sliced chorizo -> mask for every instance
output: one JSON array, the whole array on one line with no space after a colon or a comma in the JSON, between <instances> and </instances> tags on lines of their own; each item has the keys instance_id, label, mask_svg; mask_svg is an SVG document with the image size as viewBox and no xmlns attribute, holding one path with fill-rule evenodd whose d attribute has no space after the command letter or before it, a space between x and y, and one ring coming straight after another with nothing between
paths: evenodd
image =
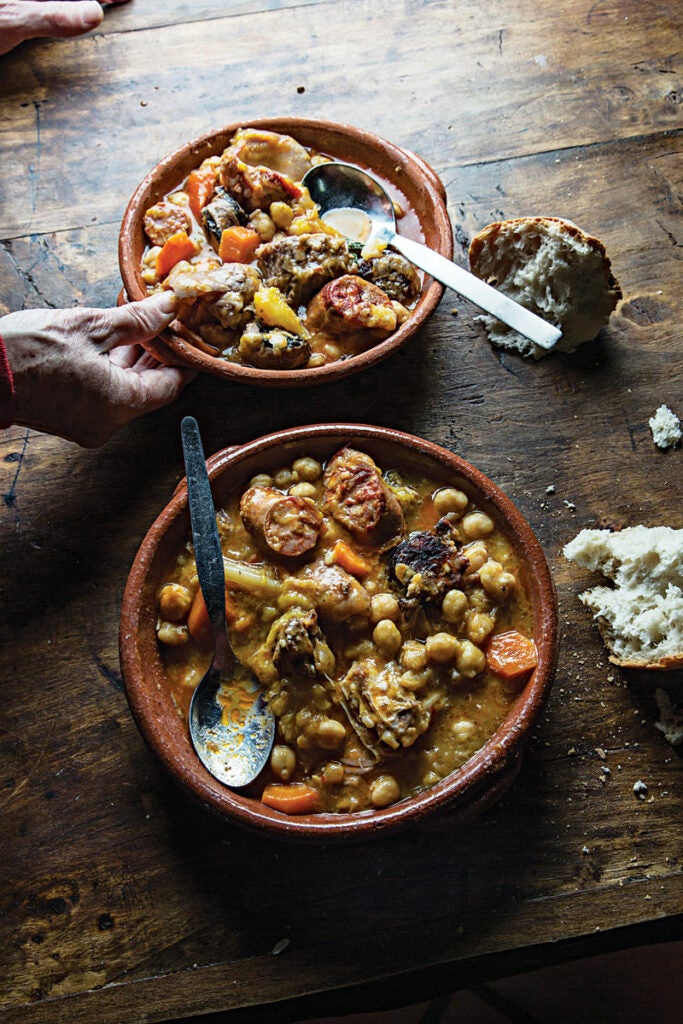
<instances>
[{"instance_id":1,"label":"sliced chorizo","mask_svg":"<svg viewBox=\"0 0 683 1024\"><path fill-rule=\"evenodd\" d=\"M163 201L149 208L144 215L143 223L145 232L150 240L155 245L163 245L172 235L180 231L191 232L192 224L190 216L185 209L171 202Z\"/></svg>"},{"instance_id":2,"label":"sliced chorizo","mask_svg":"<svg viewBox=\"0 0 683 1024\"><path fill-rule=\"evenodd\" d=\"M309 330L325 333L333 337L342 337L352 334L371 343L383 340L396 330L399 320L396 306L384 291L371 282L353 274L347 274L326 284L313 298L307 307L306 324Z\"/></svg>"},{"instance_id":3,"label":"sliced chorizo","mask_svg":"<svg viewBox=\"0 0 683 1024\"><path fill-rule=\"evenodd\" d=\"M270 552L281 557L296 558L308 553L316 546L323 524L323 515L310 498L285 494L272 487L252 487L243 494L240 503L240 514L245 527L259 544Z\"/></svg>"},{"instance_id":4,"label":"sliced chorizo","mask_svg":"<svg viewBox=\"0 0 683 1024\"><path fill-rule=\"evenodd\" d=\"M404 520L402 508L397 498L383 480L379 470L370 456L346 446L333 456L324 471L325 505L336 520L349 530L357 540L366 545L377 545L384 548L389 546L401 536L404 530Z\"/></svg>"}]
</instances>

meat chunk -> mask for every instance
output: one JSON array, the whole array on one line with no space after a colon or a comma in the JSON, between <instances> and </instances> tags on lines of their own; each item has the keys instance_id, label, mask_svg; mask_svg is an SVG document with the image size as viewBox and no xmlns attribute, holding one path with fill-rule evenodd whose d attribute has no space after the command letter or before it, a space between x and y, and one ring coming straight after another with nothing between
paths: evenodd
<instances>
[{"instance_id":1,"label":"meat chunk","mask_svg":"<svg viewBox=\"0 0 683 1024\"><path fill-rule=\"evenodd\" d=\"M315 332L322 332L335 337L353 337L356 342L368 346L386 338L396 330L399 320L396 304L377 286L355 275L344 275L326 284L313 298L307 307L306 324L308 329Z\"/></svg>"},{"instance_id":2,"label":"meat chunk","mask_svg":"<svg viewBox=\"0 0 683 1024\"><path fill-rule=\"evenodd\" d=\"M345 710L360 737L369 748L373 750L373 741L382 743L394 750L411 745L428 729L431 713L414 695L403 687L400 682L401 669L393 662L380 669L373 661L366 659L354 663L339 684L345 700Z\"/></svg>"},{"instance_id":3,"label":"meat chunk","mask_svg":"<svg viewBox=\"0 0 683 1024\"><path fill-rule=\"evenodd\" d=\"M243 160L244 155L251 155L248 148L236 143L224 151L221 158L220 173L221 184L241 205L247 211L263 210L267 211L272 203L277 201L290 202L302 195L302 189L293 182L290 177L279 171L266 166L252 164Z\"/></svg>"},{"instance_id":4,"label":"meat chunk","mask_svg":"<svg viewBox=\"0 0 683 1024\"><path fill-rule=\"evenodd\" d=\"M201 220L206 232L215 242L220 243L223 230L230 227L246 224L247 218L246 214L237 201L222 188L218 187L211 202L204 207L201 212Z\"/></svg>"},{"instance_id":5,"label":"meat chunk","mask_svg":"<svg viewBox=\"0 0 683 1024\"><path fill-rule=\"evenodd\" d=\"M346 273L354 265L345 238L319 233L307 235L288 237L262 245L258 252L258 264L266 285L277 287L285 296L288 302L295 308L305 303L327 282Z\"/></svg>"},{"instance_id":6,"label":"meat chunk","mask_svg":"<svg viewBox=\"0 0 683 1024\"><path fill-rule=\"evenodd\" d=\"M312 165L310 157L306 149L291 136L261 129L248 128L239 130L233 137L230 147L225 152L230 155L230 159L236 159L247 165L265 167L284 175L294 182L299 182Z\"/></svg>"},{"instance_id":7,"label":"meat chunk","mask_svg":"<svg viewBox=\"0 0 683 1024\"><path fill-rule=\"evenodd\" d=\"M180 231L184 231L189 234L192 229L191 218L185 209L173 203L166 201L162 201L148 209L144 216L143 223L145 232L152 243L161 246L174 234Z\"/></svg>"},{"instance_id":8,"label":"meat chunk","mask_svg":"<svg viewBox=\"0 0 683 1024\"><path fill-rule=\"evenodd\" d=\"M322 528L323 518L321 512L310 498L284 494L273 487L253 487L245 491L240 502L240 514L246 529L266 551L277 556L296 558L308 553L316 546Z\"/></svg>"},{"instance_id":9,"label":"meat chunk","mask_svg":"<svg viewBox=\"0 0 683 1024\"><path fill-rule=\"evenodd\" d=\"M335 659L318 624L318 618L315 610L293 608L274 621L265 641L254 654L250 666L262 683L270 685L277 680L300 680L313 679L322 674L328 674L334 670Z\"/></svg>"},{"instance_id":10,"label":"meat chunk","mask_svg":"<svg viewBox=\"0 0 683 1024\"><path fill-rule=\"evenodd\" d=\"M260 283L260 278L255 268L242 264L221 264L218 260L211 259L192 264L186 261L181 261L172 268L165 281L165 286L170 287L181 300L201 298L212 295L231 295L242 308L253 300L254 295Z\"/></svg>"},{"instance_id":11,"label":"meat chunk","mask_svg":"<svg viewBox=\"0 0 683 1024\"><path fill-rule=\"evenodd\" d=\"M433 530L413 533L392 551L389 560L390 570L401 585L405 587L408 598L416 597L430 601L441 600L447 591L459 587L469 563L455 532L455 520L450 513L440 519Z\"/></svg>"},{"instance_id":12,"label":"meat chunk","mask_svg":"<svg viewBox=\"0 0 683 1024\"><path fill-rule=\"evenodd\" d=\"M263 326L259 321L252 321L245 328L239 341L238 350L244 362L250 365L265 369L282 370L294 369L305 365L310 357L311 351L307 339L280 328Z\"/></svg>"},{"instance_id":13,"label":"meat chunk","mask_svg":"<svg viewBox=\"0 0 683 1024\"><path fill-rule=\"evenodd\" d=\"M398 253L386 251L383 255L371 260L359 260L357 274L364 279L377 285L389 298L407 306L411 305L419 296L421 289L420 275L414 266Z\"/></svg>"},{"instance_id":14,"label":"meat chunk","mask_svg":"<svg viewBox=\"0 0 683 1024\"><path fill-rule=\"evenodd\" d=\"M327 565L321 559L306 566L298 574L287 579L284 589L288 595L294 595L316 609L319 615L323 618L336 623L343 622L355 616L368 616L370 608L370 596L358 580L337 565Z\"/></svg>"},{"instance_id":15,"label":"meat chunk","mask_svg":"<svg viewBox=\"0 0 683 1024\"><path fill-rule=\"evenodd\" d=\"M379 546L383 549L390 546L403 534L404 520L402 508L397 498L382 479L380 472L370 455L347 447L334 454L326 467L323 479L325 489L324 498L326 507L337 520L362 544Z\"/></svg>"}]
</instances>

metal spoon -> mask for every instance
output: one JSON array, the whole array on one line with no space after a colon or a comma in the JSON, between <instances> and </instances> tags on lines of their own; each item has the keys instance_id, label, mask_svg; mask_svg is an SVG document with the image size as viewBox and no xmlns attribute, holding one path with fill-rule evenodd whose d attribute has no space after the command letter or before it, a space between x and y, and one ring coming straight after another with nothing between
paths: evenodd
<instances>
[{"instance_id":1,"label":"metal spoon","mask_svg":"<svg viewBox=\"0 0 683 1024\"><path fill-rule=\"evenodd\" d=\"M212 664L196 688L190 705L189 730L196 753L208 771L220 781L231 787L244 787L259 774L269 758L274 738L274 718L251 672L238 662L231 647L225 618L225 581L222 552L217 528L213 501L198 424L193 417L185 417L180 426L187 479L188 497L197 570L214 637L214 656Z\"/></svg>"},{"instance_id":2,"label":"metal spoon","mask_svg":"<svg viewBox=\"0 0 683 1024\"><path fill-rule=\"evenodd\" d=\"M378 240L390 245L415 265L443 284L451 288L543 348L551 349L561 337L561 331L469 272L422 244L397 234L393 204L381 184L369 174L352 165L339 162L327 162L315 166L304 175L303 182L320 211L321 218L354 240L366 243Z\"/></svg>"}]
</instances>

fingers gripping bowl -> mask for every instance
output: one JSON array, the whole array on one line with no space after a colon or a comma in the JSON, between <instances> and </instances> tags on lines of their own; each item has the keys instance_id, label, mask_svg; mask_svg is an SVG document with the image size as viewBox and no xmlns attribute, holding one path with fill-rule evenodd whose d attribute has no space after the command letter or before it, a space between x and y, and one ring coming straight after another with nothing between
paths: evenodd
<instances>
[{"instance_id":1,"label":"fingers gripping bowl","mask_svg":"<svg viewBox=\"0 0 683 1024\"><path fill-rule=\"evenodd\" d=\"M141 182L125 211L119 239L119 262L127 300L143 299L153 289L171 287L180 298L179 316L149 348L157 358L234 380L266 386L301 386L339 379L374 365L404 345L435 309L443 293L443 285L421 276L397 254L361 254L319 221L299 180L313 161L329 158L350 162L378 176L402 212L398 229L452 259L453 243L445 191L434 171L421 159L368 132L327 121L281 118L229 125L220 132L208 133L164 158Z\"/></svg>"},{"instance_id":2,"label":"fingers gripping bowl","mask_svg":"<svg viewBox=\"0 0 683 1024\"><path fill-rule=\"evenodd\" d=\"M557 658L557 608L551 577L538 541L516 507L481 473L450 452L413 436L371 426L337 424L295 428L217 454L208 461L229 581L226 607L237 654L255 670L277 717L277 734L271 762L252 786L238 792L223 786L207 773L193 751L187 730L186 707L207 656L193 609L197 602L185 486L181 486L145 537L130 573L122 608L120 647L125 688L134 716L145 738L177 782L207 807L244 825L295 840L363 839L419 821L443 809L458 818L489 801L516 774L521 751L549 693Z\"/></svg>"}]
</instances>

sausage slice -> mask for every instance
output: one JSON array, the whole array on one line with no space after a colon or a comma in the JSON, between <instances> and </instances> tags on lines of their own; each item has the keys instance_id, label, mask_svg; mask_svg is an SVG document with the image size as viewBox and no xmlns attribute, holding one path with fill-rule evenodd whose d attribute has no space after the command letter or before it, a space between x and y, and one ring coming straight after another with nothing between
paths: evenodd
<instances>
[{"instance_id":1,"label":"sausage slice","mask_svg":"<svg viewBox=\"0 0 683 1024\"><path fill-rule=\"evenodd\" d=\"M311 551L317 543L323 523L322 513L310 498L285 494L272 487L252 487L243 494L240 503L240 514L245 527L259 544L273 554L289 558L299 557Z\"/></svg>"},{"instance_id":2,"label":"sausage slice","mask_svg":"<svg viewBox=\"0 0 683 1024\"><path fill-rule=\"evenodd\" d=\"M397 498L383 481L379 470L370 456L346 446L333 456L324 471L325 505L335 519L348 529L358 541L367 545L378 545L383 548L390 546L403 534L404 520L402 508Z\"/></svg>"}]
</instances>

